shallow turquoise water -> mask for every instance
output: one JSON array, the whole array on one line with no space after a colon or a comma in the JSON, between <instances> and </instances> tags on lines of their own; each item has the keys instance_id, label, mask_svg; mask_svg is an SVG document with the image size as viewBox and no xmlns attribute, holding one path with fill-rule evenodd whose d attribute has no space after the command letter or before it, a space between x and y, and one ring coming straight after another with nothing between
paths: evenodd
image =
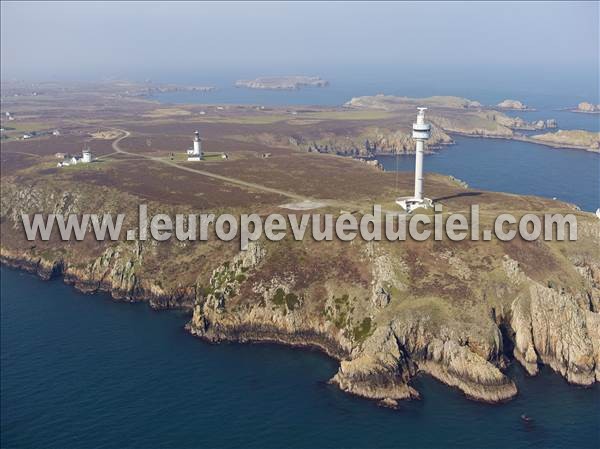
<instances>
[{"instance_id":1,"label":"shallow turquoise water","mask_svg":"<svg viewBox=\"0 0 600 449\"><path fill-rule=\"evenodd\" d=\"M155 312L145 305L113 302L107 295L81 295L58 280L44 282L31 275L1 267L1 444L2 448L49 447L138 447L251 447L262 448L289 447L397 447L416 448L467 447L472 448L599 447L600 388L584 389L568 385L563 379L546 369L536 378L527 378L518 366L510 369L521 394L509 403L492 406L468 401L458 392L423 376L414 381L424 400L403 403L399 410L391 410L342 393L325 382L336 372L336 362L318 353L270 345L207 344L185 333L182 327L187 318L178 312ZM524 412L536 419L532 425L526 425L518 417Z\"/></svg>"}]
</instances>

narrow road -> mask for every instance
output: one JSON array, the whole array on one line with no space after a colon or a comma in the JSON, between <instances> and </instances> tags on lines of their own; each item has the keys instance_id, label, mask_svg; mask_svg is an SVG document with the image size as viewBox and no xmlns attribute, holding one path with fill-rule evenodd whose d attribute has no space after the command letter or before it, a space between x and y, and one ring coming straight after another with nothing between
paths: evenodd
<instances>
[{"instance_id":1,"label":"narrow road","mask_svg":"<svg viewBox=\"0 0 600 449\"><path fill-rule=\"evenodd\" d=\"M334 206L344 210L364 213L363 208L358 205L346 202L307 197L298 194L253 183L234 178L213 173L203 170L181 165L175 162L159 157L130 152L123 150L119 145L120 141L130 136L130 132L126 130L117 128L109 128L123 134L115 139L112 144L112 148L118 153L150 160L174 167L181 170L197 174L229 183L235 185L251 189L257 191L261 191L275 194L283 196L300 203L307 202L315 203L315 207L310 206L306 209L297 209L297 211L303 210L307 211L327 206ZM384 213L398 213L398 210L383 210Z\"/></svg>"},{"instance_id":2,"label":"narrow road","mask_svg":"<svg viewBox=\"0 0 600 449\"><path fill-rule=\"evenodd\" d=\"M276 194L298 201L305 201L310 199L297 194L273 188L268 187L258 184L244 181L234 178L213 173L203 170L181 165L175 162L154 156L150 156L139 153L133 153L121 149L119 145L120 141L130 136L130 132L126 130L114 128L114 130L124 133L112 142L112 147L116 153L126 154L131 156L140 157L174 167L181 170L194 173L211 178L226 182L235 185L255 190Z\"/></svg>"}]
</instances>

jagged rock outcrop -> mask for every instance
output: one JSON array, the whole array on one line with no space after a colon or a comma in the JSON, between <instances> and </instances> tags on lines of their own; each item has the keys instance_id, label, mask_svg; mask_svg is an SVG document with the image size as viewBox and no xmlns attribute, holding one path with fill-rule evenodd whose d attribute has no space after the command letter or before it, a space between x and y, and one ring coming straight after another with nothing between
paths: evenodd
<instances>
[{"instance_id":1,"label":"jagged rock outcrop","mask_svg":"<svg viewBox=\"0 0 600 449\"><path fill-rule=\"evenodd\" d=\"M416 367L409 357L399 346L391 327L376 329L372 337L367 340L360 354L347 361L342 361L336 375L332 378L331 382L337 384L342 390L365 398L390 401L405 399L418 398L419 394L416 390L408 385L411 376L416 373Z\"/></svg>"},{"instance_id":2,"label":"jagged rock outcrop","mask_svg":"<svg viewBox=\"0 0 600 449\"><path fill-rule=\"evenodd\" d=\"M599 274L597 264L580 266L578 270L589 290L585 295L574 295L561 289L541 285L528 278L522 271L516 261L506 258L505 266L514 284L521 287L519 295L512 303L510 313L510 325L514 333L514 356L532 376L538 373L540 363L548 365L565 377L569 382L582 385L589 385L600 379L600 340L599 315L595 309L595 302L592 298L598 295Z\"/></svg>"},{"instance_id":3,"label":"jagged rock outcrop","mask_svg":"<svg viewBox=\"0 0 600 449\"><path fill-rule=\"evenodd\" d=\"M419 373L428 374L478 400L492 402L507 400L517 394L517 386L503 371L513 356L534 376L540 364L548 365L572 383L586 385L600 381L600 259L596 248L600 238L600 223L590 214L578 213L579 241L553 246L552 242L509 243L469 242L465 245L452 245L445 242L391 244L384 242L270 242L265 239L250 243L247 251L204 243L200 246L133 241L107 242L90 247L51 242L10 246L15 242L2 240L2 262L35 271L45 278L58 275L84 292L109 291L117 300L146 301L154 308L186 308L192 317L186 327L191 333L209 341L270 342L318 348L340 361L340 368L331 381L347 392L393 406L396 401L420 396L410 382ZM91 204L101 210L107 196L81 192L60 195L48 185L21 189L7 185L2 197L2 230L19 236L19 217L23 211L77 211L81 204ZM168 260L185 260L185 270L175 271ZM557 204L537 198L535 204L542 209ZM511 196L509 202L523 201Z\"/></svg>"},{"instance_id":4,"label":"jagged rock outcrop","mask_svg":"<svg viewBox=\"0 0 600 449\"><path fill-rule=\"evenodd\" d=\"M258 269L261 261L266 255L266 250L259 243L251 242L247 251L239 254L232 261L217 268L209 280L210 288L197 298L194 306L192 318L186 328L193 334L214 342L222 341L257 342L265 341L283 343L298 346L308 346L317 347L333 357L345 358L351 350L352 344L341 332L335 332L331 323L318 322L306 316L306 311L302 307L302 298L290 291L296 280L283 277L269 279L254 286L253 292L259 300L245 308L244 313L240 314L228 309L229 301L243 282Z\"/></svg>"},{"instance_id":5,"label":"jagged rock outcrop","mask_svg":"<svg viewBox=\"0 0 600 449\"><path fill-rule=\"evenodd\" d=\"M569 294L560 292L534 283L530 288L528 297L523 296L516 299L512 307L513 317L512 326L516 334L515 356L531 374L537 374L538 370L537 363L544 363L563 375L569 382L581 385L589 385L599 379L600 370L598 366L600 362L600 330L598 326L598 314L582 308L576 298Z\"/></svg>"},{"instance_id":6,"label":"jagged rock outcrop","mask_svg":"<svg viewBox=\"0 0 600 449\"><path fill-rule=\"evenodd\" d=\"M556 119L540 120L529 122L519 117L511 117L503 113L495 112L487 112L486 117L490 120L495 121L501 125L514 130L539 130L556 128L557 126Z\"/></svg>"},{"instance_id":7,"label":"jagged rock outcrop","mask_svg":"<svg viewBox=\"0 0 600 449\"><path fill-rule=\"evenodd\" d=\"M350 361L342 362L339 370L333 380L343 389L351 393L375 399L397 399L417 397L417 393L406 383L419 371L429 374L447 384L459 388L468 396L483 401L496 402L512 398L517 392L514 383L504 375L492 361L499 359L502 352L502 337L499 330L490 323L491 339L474 340L463 332L446 327L432 328L431 318L425 315L394 319L388 327L379 329L367 340Z\"/></svg>"}]
</instances>

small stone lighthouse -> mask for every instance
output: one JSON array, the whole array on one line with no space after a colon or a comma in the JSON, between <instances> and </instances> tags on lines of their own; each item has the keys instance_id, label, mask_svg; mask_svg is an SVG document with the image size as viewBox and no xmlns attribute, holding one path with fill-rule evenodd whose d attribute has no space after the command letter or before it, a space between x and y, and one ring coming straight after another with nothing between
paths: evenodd
<instances>
[{"instance_id":1,"label":"small stone lighthouse","mask_svg":"<svg viewBox=\"0 0 600 449\"><path fill-rule=\"evenodd\" d=\"M89 163L92 162L93 158L90 148L87 145L82 151L82 157L81 162L85 163Z\"/></svg>"},{"instance_id":2,"label":"small stone lighthouse","mask_svg":"<svg viewBox=\"0 0 600 449\"><path fill-rule=\"evenodd\" d=\"M188 156L187 161L198 161L202 160L203 156L201 145L201 140L200 136L199 131L195 131L193 143L193 147L187 150L187 154Z\"/></svg>"}]
</instances>

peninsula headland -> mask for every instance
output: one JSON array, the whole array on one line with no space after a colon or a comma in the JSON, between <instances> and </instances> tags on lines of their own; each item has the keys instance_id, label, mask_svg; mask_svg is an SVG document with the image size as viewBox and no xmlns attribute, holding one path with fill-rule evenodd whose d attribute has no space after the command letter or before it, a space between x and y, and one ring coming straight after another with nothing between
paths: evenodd
<instances>
[{"instance_id":1,"label":"peninsula headland","mask_svg":"<svg viewBox=\"0 0 600 449\"><path fill-rule=\"evenodd\" d=\"M431 140L439 146L452 143L451 133L516 139L517 120L468 100L452 97L416 99L383 96L354 98L342 108L253 107L234 105L181 105L171 107L136 97L116 96L119 88L105 86L103 92L91 87L71 92L46 90L43 95L10 97L2 104L15 120L5 122L1 152L1 262L48 277L59 276L83 292L108 291L117 300L146 302L155 309L179 308L189 313L188 332L209 341L270 342L318 348L339 361L339 371L330 381L346 392L394 405L400 400L420 397L411 380L420 373L426 373L479 401L496 402L512 399L519 391L505 369L511 363L519 363L533 376L546 364L574 385L590 385L600 380L600 223L592 213L579 211L567 203L537 197L473 190L451 177L426 174L427 192L449 212L466 212L475 202L481 205L482 229L499 213L573 213L578 218L578 241L407 241L400 245L385 241L326 242L260 239L241 252L237 242L166 242L136 240L63 242L56 234L47 241L26 241L20 217L24 213L126 213L125 227L134 227L138 204L147 203L150 212L175 213L225 212L230 213L290 213L289 203L309 204L318 213L339 215L344 210L363 217L375 203L392 210L395 196L411 192L412 174L387 173L353 159L332 154L357 155L411 151L409 132L416 104L428 106L433 127ZM78 152L87 144L97 157L94 163L57 168L57 153ZM206 161L187 162L184 155L194 129L201 129ZM23 131L60 130L23 139ZM112 108L104 107L110 95Z\"/></svg>"}]
</instances>

